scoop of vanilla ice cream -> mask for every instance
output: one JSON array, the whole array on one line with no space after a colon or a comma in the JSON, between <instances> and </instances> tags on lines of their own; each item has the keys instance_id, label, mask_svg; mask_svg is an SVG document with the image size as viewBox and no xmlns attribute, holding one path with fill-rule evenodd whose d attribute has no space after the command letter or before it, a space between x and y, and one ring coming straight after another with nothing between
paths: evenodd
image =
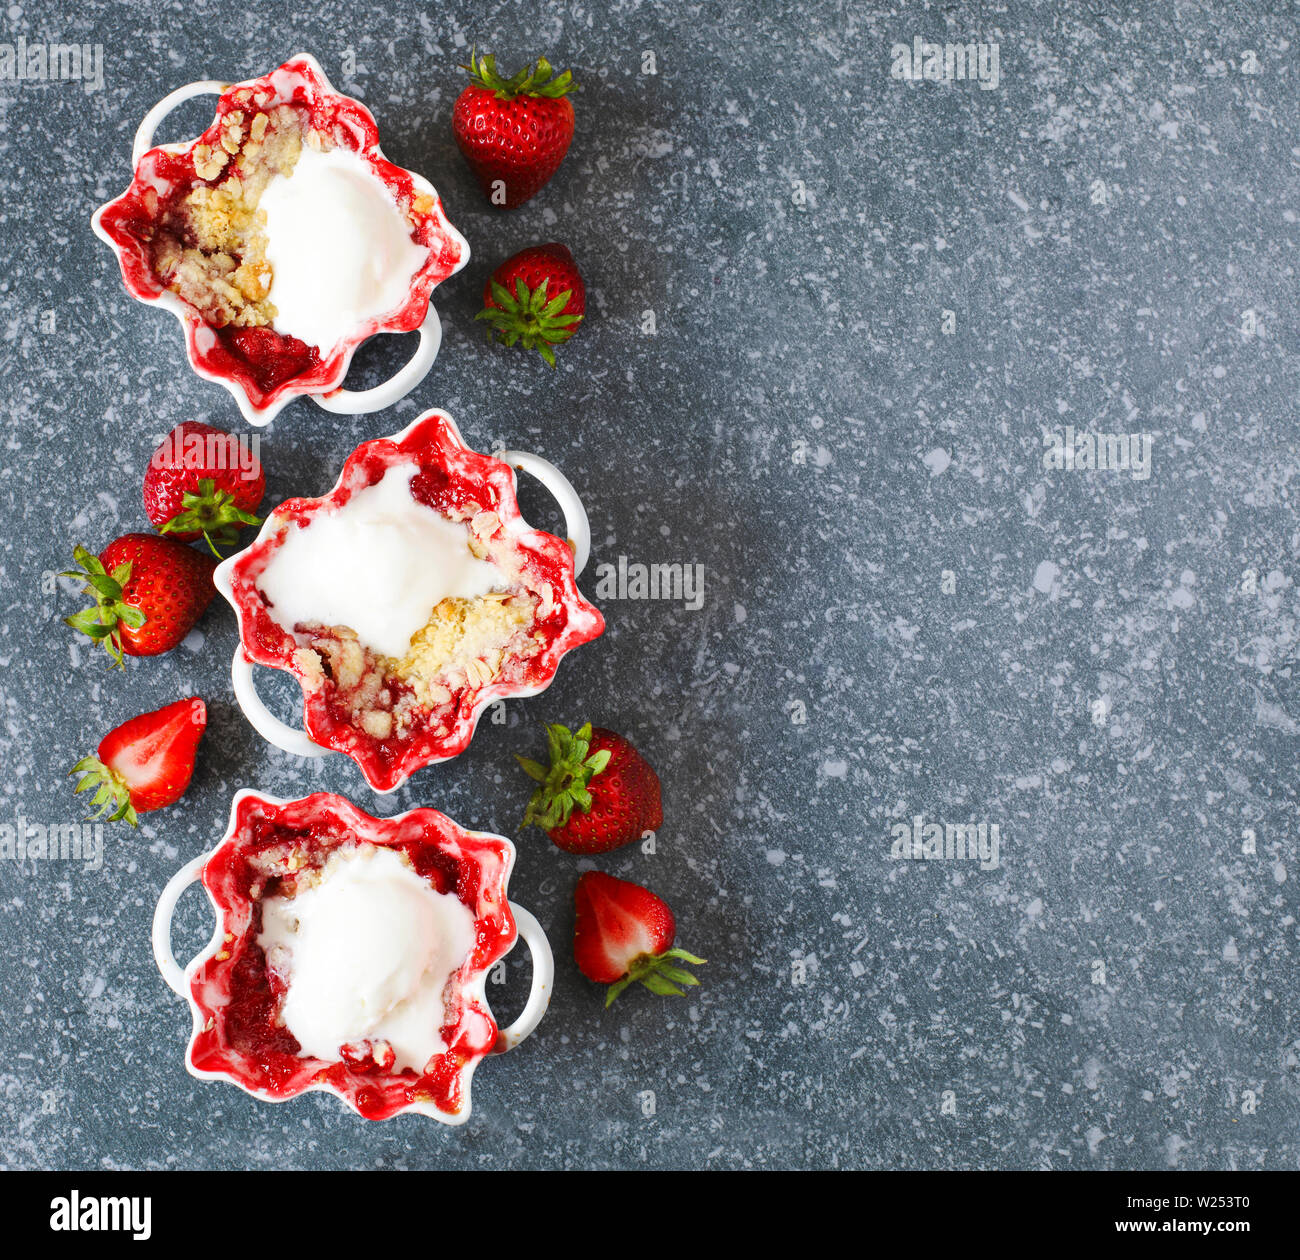
<instances>
[{"instance_id":1,"label":"scoop of vanilla ice cream","mask_svg":"<svg viewBox=\"0 0 1300 1260\"><path fill-rule=\"evenodd\" d=\"M364 644L384 655L400 660L409 649L412 636L426 624L433 608L445 598L480 596L509 584L493 562L477 558L469 551L467 529L414 499L409 486L419 467L409 462L390 467L379 481L353 495L341 508L318 512L305 527L293 523L256 583L270 603L269 613L290 633L301 623L350 627Z\"/></svg>"},{"instance_id":2,"label":"scoop of vanilla ice cream","mask_svg":"<svg viewBox=\"0 0 1300 1260\"><path fill-rule=\"evenodd\" d=\"M449 978L462 966L474 943L474 915L453 893L440 893L418 875L396 850L367 845L334 854L322 869L319 882L290 898L275 896L265 899L259 943L288 986L280 1011L286 1027L299 1042L304 1056L338 1061L341 1046L367 1040L389 1042L396 1054L396 1067L422 1070L430 1058L446 1049L440 1031L446 1019L444 994Z\"/></svg>"},{"instance_id":3,"label":"scoop of vanilla ice cream","mask_svg":"<svg viewBox=\"0 0 1300 1260\"><path fill-rule=\"evenodd\" d=\"M341 148L322 152L304 147L290 172L274 176L263 191L257 206L265 215L266 257L273 270L268 298L277 310L273 325L277 331L328 351L368 319L388 314L406 302L412 278L428 258L428 249L412 241L411 229L388 188L371 171L359 154Z\"/></svg>"}]
</instances>

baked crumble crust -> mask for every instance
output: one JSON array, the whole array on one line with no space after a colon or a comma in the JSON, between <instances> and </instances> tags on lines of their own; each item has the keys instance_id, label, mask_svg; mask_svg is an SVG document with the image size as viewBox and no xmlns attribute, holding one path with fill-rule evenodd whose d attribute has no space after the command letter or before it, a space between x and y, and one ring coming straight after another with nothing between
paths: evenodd
<instances>
[{"instance_id":1,"label":"baked crumble crust","mask_svg":"<svg viewBox=\"0 0 1300 1260\"><path fill-rule=\"evenodd\" d=\"M160 282L196 308L211 327L253 327L271 325L277 313L268 297L273 275L266 253L265 214L257 209L263 192L274 176L291 173L305 144L321 152L334 146L328 137L308 127L306 111L284 103L263 110L250 95L246 108L231 110L223 116L218 145L197 144L193 151L195 172L200 180L165 211L153 240L153 265Z\"/></svg>"}]
</instances>

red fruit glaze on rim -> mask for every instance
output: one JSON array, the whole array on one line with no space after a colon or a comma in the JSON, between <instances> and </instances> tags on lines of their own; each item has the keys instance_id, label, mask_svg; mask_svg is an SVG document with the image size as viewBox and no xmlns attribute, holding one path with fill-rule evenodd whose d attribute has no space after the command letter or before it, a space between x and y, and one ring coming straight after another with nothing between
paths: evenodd
<instances>
[{"instance_id":1,"label":"red fruit glaze on rim","mask_svg":"<svg viewBox=\"0 0 1300 1260\"><path fill-rule=\"evenodd\" d=\"M270 513L255 543L219 568L218 587L235 608L244 653L255 663L291 672L304 684L304 728L314 742L352 757L373 789L391 792L419 768L457 756L470 744L481 711L494 700L534 695L549 686L563 657L574 648L598 637L605 630L602 614L582 596L576 585L573 553L565 541L527 525L519 511L513 470L505 462L468 448L449 414L431 409L396 436L365 442L348 457L335 488L323 497L290 499ZM540 652L524 661L522 681L497 678L482 687L467 686L457 697L455 714L447 734L439 736L431 726L380 740L351 724L344 705L335 703L333 685L311 690L294 655L300 644L274 618L256 581L282 543L290 524L307 525L316 514L343 506L356 493L381 480L389 467L414 461L422 471L412 480L412 490L437 511L472 503L497 514L528 578L551 585L553 610L531 622L531 631L545 636Z\"/></svg>"},{"instance_id":2,"label":"red fruit glaze on rim","mask_svg":"<svg viewBox=\"0 0 1300 1260\"><path fill-rule=\"evenodd\" d=\"M447 219L436 191L422 177L383 158L375 120L363 104L334 90L313 58L304 53L263 77L232 85L219 98L214 120L205 132L190 143L151 148L138 161L130 188L96 212L95 227L114 249L127 290L140 301L165 304L182 315L189 361L198 375L239 388L255 412L272 414L294 395L327 393L341 385L356 347L377 332L412 332L424 322L433 288L461 268L468 259L468 245ZM219 147L223 121L231 111L249 108L250 98L260 110L287 103L304 109L309 127L330 135L336 146L358 153L375 176L388 187L411 226L412 240L428 249L428 259L412 279L407 300L395 311L365 321L322 360L320 350L268 328L218 329L207 324L197 309L163 286L152 266L152 232L168 207L196 183L219 184L227 173L206 182L195 173L195 146ZM433 197L432 208L418 211L413 202L421 195Z\"/></svg>"},{"instance_id":3,"label":"red fruit glaze on rim","mask_svg":"<svg viewBox=\"0 0 1300 1260\"><path fill-rule=\"evenodd\" d=\"M371 818L342 797L324 792L284 803L246 791L235 799L229 831L205 863L202 879L220 919L212 941L192 967L188 982L195 1023L186 1062L195 1076L225 1079L263 1100L282 1101L312 1089L334 1092L367 1119L384 1120L404 1110L435 1110L448 1119L469 1115L472 1070L493 1048L498 1030L484 995L486 972L513 947L517 931L506 896L515 850L504 837L470 832L429 807L388 819ZM256 938L261 932L263 899L274 896L284 875L290 874L282 858L292 855L312 866L322 864L335 849L355 842L400 849L437 892L454 892L475 917L475 943L457 975L458 998L449 1001L442 1037L449 1049L432 1060L423 1074L382 1068L371 1060L302 1058L292 1033L274 1023L280 1002Z\"/></svg>"}]
</instances>

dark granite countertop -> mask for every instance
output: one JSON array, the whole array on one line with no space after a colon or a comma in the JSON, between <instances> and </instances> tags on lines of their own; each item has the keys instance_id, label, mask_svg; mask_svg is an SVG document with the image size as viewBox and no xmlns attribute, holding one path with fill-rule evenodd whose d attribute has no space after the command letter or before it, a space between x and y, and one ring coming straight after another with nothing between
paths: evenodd
<instances>
[{"instance_id":1,"label":"dark granite countertop","mask_svg":"<svg viewBox=\"0 0 1300 1260\"><path fill-rule=\"evenodd\" d=\"M193 787L181 805L106 832L102 864L0 860L0 1150L11 1167L762 1167L1295 1168L1300 1161L1297 945L1297 437L1297 123L1295 8L1285 3L912 5L798 4L290 5L10 5L0 41L100 47L103 83L6 79L0 46L0 388L6 424L0 480L0 823L78 822L65 770L125 716L196 691L212 716ZM474 446L529 448L561 465L587 501L599 562L703 565L702 601L602 599L608 633L564 662L554 687L481 727L469 752L379 799L344 758L310 764L268 749L234 706L228 677L234 618L218 600L180 650L113 674L61 624L78 597L55 577L72 550L144 526L139 479L157 439L185 417L245 428L227 394L187 370L176 321L129 299L88 217L127 184L134 128L156 99L190 79L253 77L303 49L375 113L388 156L429 176L474 252L468 268L436 292L446 339L432 374L391 411L346 419L296 401L261 435L271 502L328 489L351 448L442 405ZM232 793L248 785L291 796L326 787L384 814L424 804L519 839L512 897L538 914L557 951L557 992L537 1034L477 1073L474 1115L457 1131L414 1116L369 1126L324 1094L274 1107L184 1073L188 1014L157 974L147 941L154 900L171 873L222 835ZM679 914L681 941L710 959L687 999L628 993L609 1012L570 957L575 859L517 827L528 791L512 755L540 748L540 723L588 718L629 733L661 773L667 813L654 855L625 848L598 865L661 891ZM509 63L542 52L583 82L573 151L544 193L509 215L487 206L455 148L448 121L471 43ZM525 243L565 240L587 275L590 316L558 367L486 343L472 318L491 267ZM997 80L911 83L891 75L914 40L997 44ZM917 818L998 828L998 863L890 857ZM378 382L410 352L409 338L378 338L358 356L349 383ZM1083 434L1136 468L1054 467L1054 446ZM192 892L177 919L177 953L207 938L209 911ZM523 1002L528 964L514 954L492 1002L506 1016ZM211 103L195 101L160 138L196 134ZM525 486L524 509L541 526L556 523L546 496ZM266 686L288 716L294 689L283 678Z\"/></svg>"}]
</instances>

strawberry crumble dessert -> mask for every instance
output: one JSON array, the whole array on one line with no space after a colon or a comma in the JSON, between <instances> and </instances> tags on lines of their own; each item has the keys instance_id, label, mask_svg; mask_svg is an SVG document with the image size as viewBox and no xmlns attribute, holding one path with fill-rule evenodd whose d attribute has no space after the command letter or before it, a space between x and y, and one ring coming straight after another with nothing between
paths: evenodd
<instances>
[{"instance_id":1,"label":"strawberry crumble dessert","mask_svg":"<svg viewBox=\"0 0 1300 1260\"><path fill-rule=\"evenodd\" d=\"M455 694L493 681L508 663L516 670L541 650L547 635L532 624L551 616L553 596L530 579L497 514L476 503L452 506L446 516L417 495L412 485L422 470L413 461L391 465L378 481L357 492L342 506L303 525L292 523L257 581L271 616L301 644L293 655L304 677L315 688L331 680L353 723L377 739L407 735L424 713L449 708Z\"/></svg>"},{"instance_id":2,"label":"strawberry crumble dessert","mask_svg":"<svg viewBox=\"0 0 1300 1260\"><path fill-rule=\"evenodd\" d=\"M519 514L511 470L503 462L467 449L449 417L432 411L395 438L365 443L349 458L337 488L320 500L290 500L271 515L255 545L220 569L217 582L240 613L242 645L252 660L294 672L304 688L306 731L316 743L352 755L377 791L394 790L415 768L462 752L484 705L498 697L533 694L548 685L564 653L602 633L604 620L576 589L571 551L561 540L526 526Z\"/></svg>"},{"instance_id":3,"label":"strawberry crumble dessert","mask_svg":"<svg viewBox=\"0 0 1300 1260\"><path fill-rule=\"evenodd\" d=\"M151 148L139 160L131 188L96 215L96 230L117 250L127 288L147 302L168 295L185 319L191 360L200 373L237 384L258 414L286 394L327 391L340 383L355 345L375 331L411 331L423 320L432 287L465 264L469 248L445 219L436 192L425 180L384 160L374 120L360 103L334 92L312 58L300 55L271 74L225 90L212 125L191 145Z\"/></svg>"},{"instance_id":4,"label":"strawberry crumble dessert","mask_svg":"<svg viewBox=\"0 0 1300 1260\"><path fill-rule=\"evenodd\" d=\"M410 1106L454 1123L469 1112L469 1077L477 1061L494 1049L498 1030L485 1002L485 970L512 947L516 934L505 891L515 851L505 838L466 831L436 810L422 809L391 819L373 819L339 796L323 793L287 803L245 792L236 799L230 832L205 865L203 880L220 914L217 934L188 982L196 1020L188 1058L196 1075L225 1077L257 1096L278 1101L320 1087L338 1093L368 1119L385 1119Z\"/></svg>"},{"instance_id":5,"label":"strawberry crumble dessert","mask_svg":"<svg viewBox=\"0 0 1300 1260\"><path fill-rule=\"evenodd\" d=\"M162 282L197 309L212 328L273 329L290 352L272 362L272 372L283 370L291 356L327 352L360 323L400 306L428 253L411 239L414 223L356 153L335 146L329 135L313 128L306 110L283 104L266 111L234 109L224 115L219 146L197 145L193 154L198 181L164 211L152 240L154 270ZM432 209L432 196L421 193L411 201L413 215Z\"/></svg>"}]
</instances>

